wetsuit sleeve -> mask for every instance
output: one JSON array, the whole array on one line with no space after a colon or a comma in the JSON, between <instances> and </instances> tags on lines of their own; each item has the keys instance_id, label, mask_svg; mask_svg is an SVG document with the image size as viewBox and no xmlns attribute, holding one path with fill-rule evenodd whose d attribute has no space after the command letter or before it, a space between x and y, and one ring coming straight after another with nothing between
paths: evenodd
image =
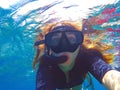
<instances>
[{"instance_id":1,"label":"wetsuit sleeve","mask_svg":"<svg viewBox=\"0 0 120 90\"><path fill-rule=\"evenodd\" d=\"M47 67L41 65L38 70L37 72L36 79L36 90L56 90L55 86L52 79L52 73L49 66Z\"/></svg>"},{"instance_id":2,"label":"wetsuit sleeve","mask_svg":"<svg viewBox=\"0 0 120 90\"><path fill-rule=\"evenodd\" d=\"M93 63L92 62L89 68L90 73L98 80L102 83L102 79L106 72L113 69L112 68L112 67L103 60L101 58L97 57L95 59L94 57L92 61Z\"/></svg>"}]
</instances>

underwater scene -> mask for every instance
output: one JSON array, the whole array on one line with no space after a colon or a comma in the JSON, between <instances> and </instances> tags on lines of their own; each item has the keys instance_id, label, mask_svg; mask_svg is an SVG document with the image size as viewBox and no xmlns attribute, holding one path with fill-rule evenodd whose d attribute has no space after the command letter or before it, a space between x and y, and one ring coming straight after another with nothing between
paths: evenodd
<instances>
[{"instance_id":1,"label":"underwater scene","mask_svg":"<svg viewBox=\"0 0 120 90\"><path fill-rule=\"evenodd\" d=\"M83 26L83 32L85 33L86 37L89 37L89 42L87 39L85 43L88 47L93 47L93 43L96 44L96 47L103 47L103 49L100 49L107 59L109 59L108 62L112 67L120 71L120 0L66 0L0 0L0 90L35 90L36 76L36 72L37 71L32 68L32 64L36 50L34 46L34 44L36 37L43 30L37 30L39 29L46 24L49 23L56 21L69 20L74 21L78 23ZM106 88L91 75L90 74L91 79L91 83L89 84L86 79L83 84L83 89L81 90L107 90Z\"/></svg>"}]
</instances>

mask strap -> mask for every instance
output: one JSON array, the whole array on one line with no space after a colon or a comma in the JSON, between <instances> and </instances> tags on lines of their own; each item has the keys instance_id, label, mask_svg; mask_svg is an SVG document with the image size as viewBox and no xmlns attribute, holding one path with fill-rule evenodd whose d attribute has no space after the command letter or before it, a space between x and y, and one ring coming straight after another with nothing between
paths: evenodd
<instances>
[{"instance_id":1,"label":"mask strap","mask_svg":"<svg viewBox=\"0 0 120 90\"><path fill-rule=\"evenodd\" d=\"M38 45L46 43L45 42L45 40L39 40L41 41L36 41L34 44L34 46L38 46Z\"/></svg>"}]
</instances>

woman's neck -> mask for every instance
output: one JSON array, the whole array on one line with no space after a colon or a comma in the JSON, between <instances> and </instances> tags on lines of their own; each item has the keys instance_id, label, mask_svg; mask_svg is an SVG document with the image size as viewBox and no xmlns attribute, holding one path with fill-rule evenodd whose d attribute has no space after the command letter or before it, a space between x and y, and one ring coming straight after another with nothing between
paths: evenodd
<instances>
[{"instance_id":1,"label":"woman's neck","mask_svg":"<svg viewBox=\"0 0 120 90\"><path fill-rule=\"evenodd\" d=\"M59 68L65 73L69 72L74 66L75 63L71 63L70 65L59 65Z\"/></svg>"},{"instance_id":2,"label":"woman's neck","mask_svg":"<svg viewBox=\"0 0 120 90\"><path fill-rule=\"evenodd\" d=\"M63 63L58 65L60 69L64 72L68 72L74 67L76 60L77 57L79 52L80 47L74 52L70 52L62 53L68 57L66 62Z\"/></svg>"}]
</instances>

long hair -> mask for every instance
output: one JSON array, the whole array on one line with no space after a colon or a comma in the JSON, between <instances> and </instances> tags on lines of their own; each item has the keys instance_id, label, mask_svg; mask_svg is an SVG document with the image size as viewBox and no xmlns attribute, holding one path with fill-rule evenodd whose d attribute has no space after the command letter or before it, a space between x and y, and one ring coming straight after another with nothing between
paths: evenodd
<instances>
[{"instance_id":1,"label":"long hair","mask_svg":"<svg viewBox=\"0 0 120 90\"><path fill-rule=\"evenodd\" d=\"M105 36L101 36L95 40L90 40L89 35L84 33L84 37L83 46L84 51L90 51L87 49L96 50L101 53L104 59L107 63L111 63L112 62L114 58L112 54L108 53L104 53L104 51L106 51L114 47L110 46L111 45L106 45L99 41ZM55 27L65 25L73 27L77 30L83 31L82 30L82 25L79 25L81 24L77 22L65 21L59 21L61 22L57 22L49 23L45 24L43 27L39 27L37 30L39 33L39 30L42 30L41 33L40 32L38 36L37 36L35 41L43 40L46 34L53 30ZM37 48L35 58L34 56L33 64L33 68L35 68L36 63L39 62L40 64L40 59L38 58L42 58L41 57L44 53L45 48L45 44L40 44L42 45L39 45L35 48Z\"/></svg>"},{"instance_id":2,"label":"long hair","mask_svg":"<svg viewBox=\"0 0 120 90\"><path fill-rule=\"evenodd\" d=\"M42 30L41 33L40 32L38 36L37 36L35 41L43 40L46 34L53 30L55 27L60 26L64 26L62 25L69 26L70 26L76 29L77 30L82 30L82 26L77 23L79 22L62 21L58 22L55 22L47 24L46 23L43 27L39 27L37 30L39 33L39 30ZM35 48L37 48L35 58L34 56L33 64L33 68L35 68L37 62L41 63L40 62L41 59L38 58L41 58L44 52L45 48L45 44L40 44L42 45L39 45Z\"/></svg>"}]
</instances>

